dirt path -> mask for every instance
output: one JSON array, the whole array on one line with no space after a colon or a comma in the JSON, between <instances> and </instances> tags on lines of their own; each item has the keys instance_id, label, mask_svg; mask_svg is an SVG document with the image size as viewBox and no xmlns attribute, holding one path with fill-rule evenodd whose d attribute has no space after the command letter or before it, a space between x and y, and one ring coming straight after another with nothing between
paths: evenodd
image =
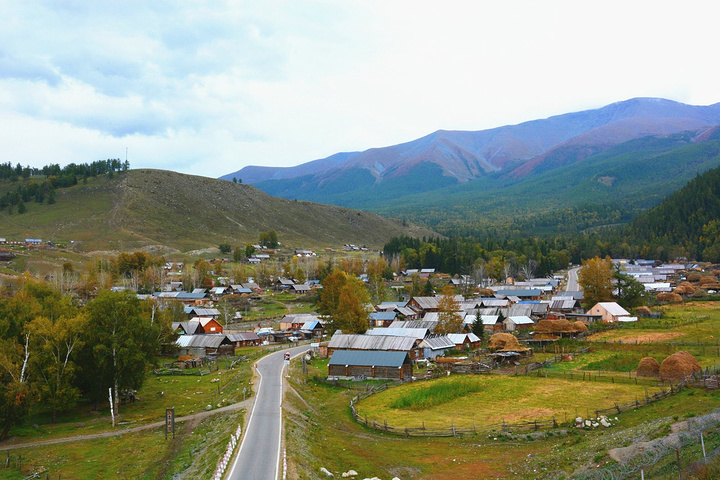
<instances>
[{"instance_id":1,"label":"dirt path","mask_svg":"<svg viewBox=\"0 0 720 480\"><path fill-rule=\"evenodd\" d=\"M135 427L115 430L94 434L81 435L14 444L10 443L0 443L0 451L5 450L14 450L18 449L57 444L91 440L101 438L105 438L157 428L164 427L165 421L161 421ZM254 396L245 401L208 411L199 412L194 414L176 418L175 422L183 422L190 421L196 424L210 416L220 413L237 411L243 408L251 409Z\"/></svg>"}]
</instances>

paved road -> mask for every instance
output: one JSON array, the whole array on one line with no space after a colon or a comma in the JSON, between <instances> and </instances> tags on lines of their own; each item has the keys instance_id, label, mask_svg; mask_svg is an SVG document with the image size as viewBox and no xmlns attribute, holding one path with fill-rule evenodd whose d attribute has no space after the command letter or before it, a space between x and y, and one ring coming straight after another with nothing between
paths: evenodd
<instances>
[{"instance_id":1,"label":"paved road","mask_svg":"<svg viewBox=\"0 0 720 480\"><path fill-rule=\"evenodd\" d=\"M566 291L580 291L577 274L581 267L576 267L568 270L568 280L566 288Z\"/></svg>"},{"instance_id":2,"label":"paved road","mask_svg":"<svg viewBox=\"0 0 720 480\"><path fill-rule=\"evenodd\" d=\"M243 435L239 450L234 461L229 468L226 478L230 480L276 480L278 476L281 456L283 379L284 374L284 353L288 350L282 350L264 357L256 363L259 376L254 404L247 419L246 429ZM291 354L295 357L312 348L307 345L290 349Z\"/></svg>"}]
</instances>

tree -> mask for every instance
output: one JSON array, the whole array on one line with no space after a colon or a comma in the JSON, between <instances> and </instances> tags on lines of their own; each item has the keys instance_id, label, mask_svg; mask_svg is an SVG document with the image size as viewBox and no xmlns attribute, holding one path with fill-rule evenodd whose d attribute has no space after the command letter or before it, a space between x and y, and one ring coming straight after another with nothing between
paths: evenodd
<instances>
[{"instance_id":1,"label":"tree","mask_svg":"<svg viewBox=\"0 0 720 480\"><path fill-rule=\"evenodd\" d=\"M442 297L438 302L438 324L435 329L435 333L439 334L458 333L462 331L463 318L460 314L460 304L455 298L455 294L452 285L447 285L443 288Z\"/></svg>"},{"instance_id":2,"label":"tree","mask_svg":"<svg viewBox=\"0 0 720 480\"><path fill-rule=\"evenodd\" d=\"M472 325L472 331L478 338L482 340L484 336L484 324L481 317L480 310L476 308L476 317Z\"/></svg>"},{"instance_id":3,"label":"tree","mask_svg":"<svg viewBox=\"0 0 720 480\"><path fill-rule=\"evenodd\" d=\"M219 249L220 253L224 254L228 254L232 252L232 248L230 244L226 243L223 243L219 244Z\"/></svg>"},{"instance_id":4,"label":"tree","mask_svg":"<svg viewBox=\"0 0 720 480\"><path fill-rule=\"evenodd\" d=\"M618 266L615 271L614 278L615 276L616 297L619 304L625 308L630 308L637 307L643 304L645 293L645 286L633 277L622 272Z\"/></svg>"},{"instance_id":5,"label":"tree","mask_svg":"<svg viewBox=\"0 0 720 480\"><path fill-rule=\"evenodd\" d=\"M264 246L268 248L277 248L279 244L278 239L277 232L273 230L261 233L259 239L259 243Z\"/></svg>"},{"instance_id":6,"label":"tree","mask_svg":"<svg viewBox=\"0 0 720 480\"><path fill-rule=\"evenodd\" d=\"M366 306L369 301L369 295L362 281L354 277L348 276L343 270L336 270L325 278L318 303L319 312L330 319L331 331L341 330L345 333L364 333L368 327L368 311Z\"/></svg>"},{"instance_id":7,"label":"tree","mask_svg":"<svg viewBox=\"0 0 720 480\"><path fill-rule=\"evenodd\" d=\"M29 335L25 335L23 345L13 339L7 340L0 338L0 440L5 440L12 426L20 424L27 415L30 404L29 385L28 381Z\"/></svg>"},{"instance_id":8,"label":"tree","mask_svg":"<svg viewBox=\"0 0 720 480\"><path fill-rule=\"evenodd\" d=\"M143 317L141 305L136 296L122 292L114 292L103 290L86 307L88 320L92 327L88 332L85 352L89 354L83 364L84 377L92 378L90 396L97 401L106 395L107 389L112 387L114 391L114 407L116 415L118 410L119 390L139 389L144 382L147 366L152 364L159 351L160 330L157 324L151 324L150 319Z\"/></svg>"},{"instance_id":9,"label":"tree","mask_svg":"<svg viewBox=\"0 0 720 480\"><path fill-rule=\"evenodd\" d=\"M384 258L380 257L369 261L366 266L366 272L368 276L368 288L371 293L371 298L374 304L382 303L386 299L387 295L385 280L385 272L388 266Z\"/></svg>"},{"instance_id":10,"label":"tree","mask_svg":"<svg viewBox=\"0 0 720 480\"><path fill-rule=\"evenodd\" d=\"M240 247L236 247L233 252L233 260L236 262L240 262L244 261L246 257L245 254L245 250Z\"/></svg>"},{"instance_id":11,"label":"tree","mask_svg":"<svg viewBox=\"0 0 720 480\"><path fill-rule=\"evenodd\" d=\"M349 278L347 283L341 289L339 299L338 306L333 318L333 323L336 330L341 330L345 333L364 334L368 327L368 310L366 306L369 299L363 283L354 278Z\"/></svg>"},{"instance_id":12,"label":"tree","mask_svg":"<svg viewBox=\"0 0 720 480\"><path fill-rule=\"evenodd\" d=\"M578 274L578 283L582 286L584 293L584 301L587 306L592 306L599 302L613 301L613 287L612 283L614 276L614 269L610 258L603 259L595 256L594 258L582 261L582 267Z\"/></svg>"},{"instance_id":13,"label":"tree","mask_svg":"<svg viewBox=\"0 0 720 480\"><path fill-rule=\"evenodd\" d=\"M81 314L72 317L62 316L54 318L44 317L37 317L27 326L32 338L33 352L30 363L34 379L33 388L39 399L51 411L51 422L55 423L57 413L71 409L75 404L80 395L80 390L75 386L76 355L82 344L81 337L86 326L86 318Z\"/></svg>"},{"instance_id":14,"label":"tree","mask_svg":"<svg viewBox=\"0 0 720 480\"><path fill-rule=\"evenodd\" d=\"M422 292L424 296L431 296L434 294L434 290L432 285L430 281L430 279L428 279L425 284Z\"/></svg>"}]
</instances>

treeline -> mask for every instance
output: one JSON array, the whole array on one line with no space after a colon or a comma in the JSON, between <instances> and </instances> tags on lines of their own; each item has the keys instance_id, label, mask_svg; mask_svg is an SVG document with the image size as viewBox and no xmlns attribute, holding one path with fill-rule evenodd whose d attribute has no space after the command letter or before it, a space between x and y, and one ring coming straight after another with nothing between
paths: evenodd
<instances>
[{"instance_id":1,"label":"treeline","mask_svg":"<svg viewBox=\"0 0 720 480\"><path fill-rule=\"evenodd\" d=\"M539 275L543 276L565 267L572 261L579 261L582 251L589 249L578 243L570 242L560 236L552 239L533 238L498 239L489 237L481 238L440 238L420 239L408 237L397 237L390 240L384 247L384 255L389 258L401 256L404 268L433 268L444 273L473 275L477 270L482 270L481 276L498 280L522 272L526 276Z\"/></svg>"},{"instance_id":2,"label":"treeline","mask_svg":"<svg viewBox=\"0 0 720 480\"><path fill-rule=\"evenodd\" d=\"M54 419L58 413L70 410L81 400L97 402L107 398L108 389L112 388L116 400L123 391L139 389L144 381L146 372L160 353L161 345L172 338L171 322L182 313L182 308L160 310L150 301L141 302L134 294L101 290L97 296L82 306L45 283L24 276L18 291L5 293L0 299L0 411L0 440L6 438L12 426L21 424L33 406L45 411Z\"/></svg>"},{"instance_id":3,"label":"treeline","mask_svg":"<svg viewBox=\"0 0 720 480\"><path fill-rule=\"evenodd\" d=\"M9 213L23 213L27 210L26 204L30 202L41 204L55 204L55 190L59 188L67 188L78 184L79 179L86 182L88 178L106 174L111 177L115 172L127 171L130 165L128 161L123 162L119 159L109 159L96 161L88 164L71 164L61 167L57 164L52 164L39 168L27 166L24 167L18 163L14 168L10 162L0 164L0 180L4 180L18 184L13 188L6 190L4 195L0 196L0 211L5 211Z\"/></svg>"}]
</instances>

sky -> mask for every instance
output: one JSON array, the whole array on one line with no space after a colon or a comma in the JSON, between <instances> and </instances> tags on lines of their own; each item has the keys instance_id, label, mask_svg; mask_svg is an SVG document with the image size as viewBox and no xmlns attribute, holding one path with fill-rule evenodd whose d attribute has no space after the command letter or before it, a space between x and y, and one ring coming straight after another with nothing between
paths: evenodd
<instances>
[{"instance_id":1,"label":"sky","mask_svg":"<svg viewBox=\"0 0 720 480\"><path fill-rule=\"evenodd\" d=\"M348 151L358 151L410 141L438 130L480 130L594 108L635 97L660 97L695 105L720 103L720 65L716 59L718 3L714 1L567 1L403 0L173 1L32 1L0 0L0 161L40 167L47 164L85 163L110 158L128 159L132 168L156 168L215 178L249 165L290 166Z\"/></svg>"}]
</instances>

